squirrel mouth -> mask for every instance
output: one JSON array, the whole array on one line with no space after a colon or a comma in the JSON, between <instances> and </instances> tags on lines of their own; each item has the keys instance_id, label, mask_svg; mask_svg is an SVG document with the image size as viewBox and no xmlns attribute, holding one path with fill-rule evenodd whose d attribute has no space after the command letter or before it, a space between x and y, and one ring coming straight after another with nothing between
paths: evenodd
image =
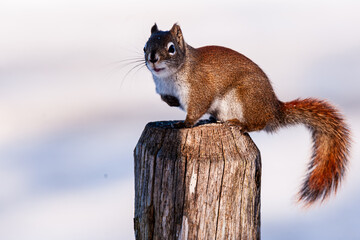
<instances>
[{"instance_id":1,"label":"squirrel mouth","mask_svg":"<svg viewBox=\"0 0 360 240\"><path fill-rule=\"evenodd\" d=\"M159 72L165 69L163 68L158 68L154 67L153 70L158 73Z\"/></svg>"}]
</instances>

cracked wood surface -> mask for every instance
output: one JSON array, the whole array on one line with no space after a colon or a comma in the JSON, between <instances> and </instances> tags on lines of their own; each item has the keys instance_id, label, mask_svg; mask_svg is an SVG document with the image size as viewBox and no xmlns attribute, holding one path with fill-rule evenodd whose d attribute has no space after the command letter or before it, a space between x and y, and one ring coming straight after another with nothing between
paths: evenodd
<instances>
[{"instance_id":1,"label":"cracked wood surface","mask_svg":"<svg viewBox=\"0 0 360 240\"><path fill-rule=\"evenodd\" d=\"M260 153L248 134L243 134L235 127L231 127L218 123L201 124L193 128L176 129L171 127L174 122L155 122L147 124L134 151L135 169L135 208L134 227L136 240L167 239L212 239L260 239L260 194L261 166Z\"/></svg>"}]
</instances>

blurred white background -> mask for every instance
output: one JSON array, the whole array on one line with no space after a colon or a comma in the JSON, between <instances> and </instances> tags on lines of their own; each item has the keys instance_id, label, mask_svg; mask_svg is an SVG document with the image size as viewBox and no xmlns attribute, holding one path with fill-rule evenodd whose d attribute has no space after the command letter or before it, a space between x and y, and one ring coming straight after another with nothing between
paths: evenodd
<instances>
[{"instance_id":1,"label":"blurred white background","mask_svg":"<svg viewBox=\"0 0 360 240\"><path fill-rule=\"evenodd\" d=\"M262 1L138 1L32 0L1 0L0 5L0 240L34 239L134 239L132 226L134 189L133 182L133 150L146 123L150 121L184 119L185 114L178 109L168 107L155 93L151 75L145 67L129 72L136 64L129 61L111 64L116 61L142 57L142 49L149 36L151 26L156 22L161 30L169 30L175 21L181 25L185 39L191 46L223 45L241 52L259 64L269 76L279 98L284 101L310 96L328 99L343 111L352 129L353 144L351 161L346 178L336 196L323 204L304 210L294 202L311 153L310 135L303 126L284 129L273 135L263 132L250 134L261 151L263 164L262 187L262 239L360 239L360 165L358 160L360 156L359 138L360 134L360 0Z\"/></svg>"}]
</instances>

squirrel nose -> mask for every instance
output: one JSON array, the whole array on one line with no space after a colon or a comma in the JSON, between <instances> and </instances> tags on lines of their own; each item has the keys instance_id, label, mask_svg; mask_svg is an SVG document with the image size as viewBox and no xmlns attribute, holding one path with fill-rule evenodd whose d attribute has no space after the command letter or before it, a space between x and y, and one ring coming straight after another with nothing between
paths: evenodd
<instances>
[{"instance_id":1,"label":"squirrel nose","mask_svg":"<svg viewBox=\"0 0 360 240\"><path fill-rule=\"evenodd\" d=\"M154 51L152 52L151 52L149 60L151 63L155 63L159 60Z\"/></svg>"}]
</instances>

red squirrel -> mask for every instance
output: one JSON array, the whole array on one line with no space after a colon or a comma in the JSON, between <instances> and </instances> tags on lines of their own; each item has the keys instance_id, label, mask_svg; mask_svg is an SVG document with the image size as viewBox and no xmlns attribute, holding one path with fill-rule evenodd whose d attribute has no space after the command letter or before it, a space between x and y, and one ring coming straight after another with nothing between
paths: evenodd
<instances>
[{"instance_id":1,"label":"red squirrel","mask_svg":"<svg viewBox=\"0 0 360 240\"><path fill-rule=\"evenodd\" d=\"M193 48L185 42L180 26L176 24L168 31L160 31L156 24L151 28L151 35L144 48L145 64L152 74L156 87L156 91L168 105L179 107L187 113L185 121L179 123L177 127L192 127L206 113L218 121L237 126L244 132L263 130L273 132L282 127L302 123L312 132L313 146L313 152L306 177L299 192L299 200L309 205L318 200L325 200L331 193L336 191L346 171L351 140L349 130L342 116L337 109L325 101L312 98L298 99L288 102L281 102L276 96L268 78L259 66L243 55L228 48L217 46L208 46L197 48Z\"/></svg>"}]
</instances>

